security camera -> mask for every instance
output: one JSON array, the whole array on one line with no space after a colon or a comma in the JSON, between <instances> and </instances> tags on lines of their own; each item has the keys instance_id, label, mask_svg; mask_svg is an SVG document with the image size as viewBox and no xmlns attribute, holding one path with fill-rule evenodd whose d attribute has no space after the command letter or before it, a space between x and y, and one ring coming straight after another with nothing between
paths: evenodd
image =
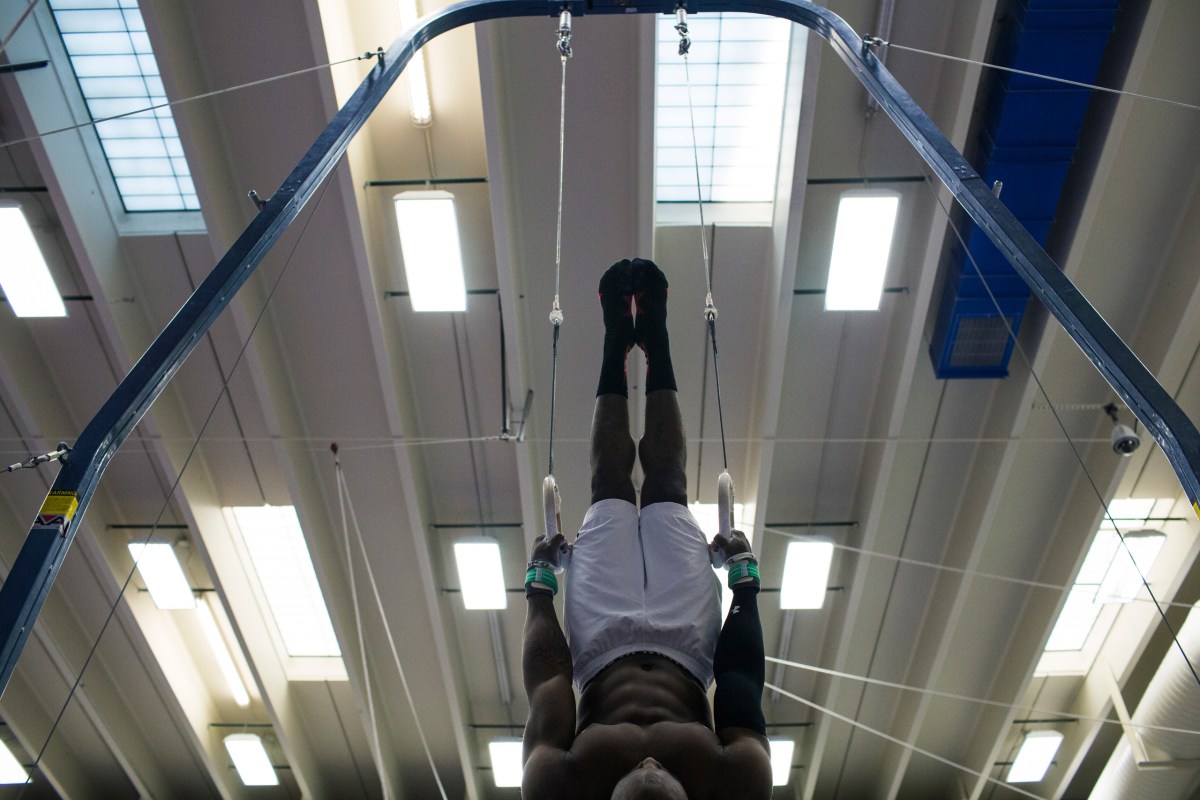
<instances>
[{"instance_id":1,"label":"security camera","mask_svg":"<svg viewBox=\"0 0 1200 800\"><path fill-rule=\"evenodd\" d=\"M1126 457L1130 456L1139 448L1141 441L1137 433L1129 427L1123 424L1118 424L1113 427L1111 438L1111 444L1113 451L1119 455Z\"/></svg>"}]
</instances>

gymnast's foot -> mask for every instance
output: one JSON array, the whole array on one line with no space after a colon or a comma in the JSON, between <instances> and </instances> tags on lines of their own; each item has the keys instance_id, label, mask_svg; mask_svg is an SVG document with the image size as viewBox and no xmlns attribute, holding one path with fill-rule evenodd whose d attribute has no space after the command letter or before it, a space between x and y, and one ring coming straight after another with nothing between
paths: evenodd
<instances>
[{"instance_id":1,"label":"gymnast's foot","mask_svg":"<svg viewBox=\"0 0 1200 800\"><path fill-rule=\"evenodd\" d=\"M669 287L666 275L650 260L634 259L632 263L632 283L637 312L634 340L646 355L647 365L646 392L661 389L677 389L672 367L666 321L667 317L666 307Z\"/></svg>"},{"instance_id":2,"label":"gymnast's foot","mask_svg":"<svg viewBox=\"0 0 1200 800\"><path fill-rule=\"evenodd\" d=\"M602 363L597 395L613 393L628 396L626 372L626 357L634 344L634 320L632 314L633 291L632 284L632 263L627 258L612 265L602 276L598 290L605 327Z\"/></svg>"}]
</instances>

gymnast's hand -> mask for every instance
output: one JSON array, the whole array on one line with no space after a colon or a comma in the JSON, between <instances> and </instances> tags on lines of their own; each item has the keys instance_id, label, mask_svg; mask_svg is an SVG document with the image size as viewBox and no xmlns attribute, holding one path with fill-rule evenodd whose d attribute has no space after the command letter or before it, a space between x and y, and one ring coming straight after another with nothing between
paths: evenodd
<instances>
[{"instance_id":1,"label":"gymnast's hand","mask_svg":"<svg viewBox=\"0 0 1200 800\"><path fill-rule=\"evenodd\" d=\"M532 550L530 564L540 562L553 568L555 572L560 572L565 569L569 562L570 548L564 535L560 533L550 538L542 536L536 540Z\"/></svg>"},{"instance_id":2,"label":"gymnast's hand","mask_svg":"<svg viewBox=\"0 0 1200 800\"><path fill-rule=\"evenodd\" d=\"M724 565L736 557L746 554L753 558L751 546L744 533L739 530L731 530L729 537L718 533L708 547L713 555L713 563Z\"/></svg>"}]
</instances>

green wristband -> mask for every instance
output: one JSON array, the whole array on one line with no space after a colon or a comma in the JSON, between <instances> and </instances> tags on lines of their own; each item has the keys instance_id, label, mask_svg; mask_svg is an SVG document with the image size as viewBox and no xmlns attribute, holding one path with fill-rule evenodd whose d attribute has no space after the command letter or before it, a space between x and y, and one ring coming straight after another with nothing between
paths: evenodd
<instances>
[{"instance_id":1,"label":"green wristband","mask_svg":"<svg viewBox=\"0 0 1200 800\"><path fill-rule=\"evenodd\" d=\"M756 560L745 560L731 563L728 568L728 577L727 581L729 588L733 589L738 582L748 578L753 578L754 582L760 582L760 576L758 566Z\"/></svg>"},{"instance_id":2,"label":"green wristband","mask_svg":"<svg viewBox=\"0 0 1200 800\"><path fill-rule=\"evenodd\" d=\"M527 589L531 583L539 583L549 587L555 596L558 592L558 582L553 570L537 566L528 568L525 582Z\"/></svg>"}]
</instances>

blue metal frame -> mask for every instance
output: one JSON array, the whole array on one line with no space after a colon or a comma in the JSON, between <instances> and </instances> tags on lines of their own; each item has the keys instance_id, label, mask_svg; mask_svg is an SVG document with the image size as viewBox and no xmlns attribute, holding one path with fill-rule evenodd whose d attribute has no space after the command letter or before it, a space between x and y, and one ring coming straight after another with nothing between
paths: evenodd
<instances>
[{"instance_id":1,"label":"blue metal frame","mask_svg":"<svg viewBox=\"0 0 1200 800\"><path fill-rule=\"evenodd\" d=\"M6 685L103 472L116 451L232 297L337 164L351 140L421 46L435 36L468 23L517 16L557 16L565 6L574 14L673 13L676 2L666 0L635 7L608 0L467 0L426 17L393 44L263 208L142 357L82 433L57 478L0 593L0 695ZM1070 334L1164 450L1199 515L1200 511L1200 432L1039 245L996 198L974 170L845 22L827 9L804 0L688 0L690 13L731 11L752 12L784 18L812 29L828 42L968 212Z\"/></svg>"}]
</instances>

